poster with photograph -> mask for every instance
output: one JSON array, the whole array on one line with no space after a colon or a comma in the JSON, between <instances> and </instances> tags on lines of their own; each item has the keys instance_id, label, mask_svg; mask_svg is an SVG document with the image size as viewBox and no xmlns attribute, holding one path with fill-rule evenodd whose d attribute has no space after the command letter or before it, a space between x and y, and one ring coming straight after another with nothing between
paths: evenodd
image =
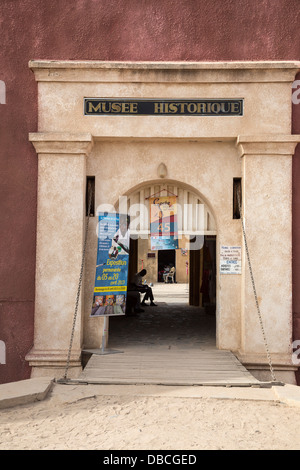
<instances>
[{"instance_id":1,"label":"poster with photograph","mask_svg":"<svg viewBox=\"0 0 300 470\"><path fill-rule=\"evenodd\" d=\"M126 307L128 269L130 236L129 231L129 216L124 214L112 213L100 213L98 216L98 235L97 256L95 282L91 315L92 317L124 315Z\"/></svg>"},{"instance_id":2,"label":"poster with photograph","mask_svg":"<svg viewBox=\"0 0 300 470\"><path fill-rule=\"evenodd\" d=\"M151 245L151 250L169 250L178 248L178 235L177 212L177 207L176 196L163 196L161 197L153 197L149 199L150 209L150 223Z\"/></svg>"}]
</instances>

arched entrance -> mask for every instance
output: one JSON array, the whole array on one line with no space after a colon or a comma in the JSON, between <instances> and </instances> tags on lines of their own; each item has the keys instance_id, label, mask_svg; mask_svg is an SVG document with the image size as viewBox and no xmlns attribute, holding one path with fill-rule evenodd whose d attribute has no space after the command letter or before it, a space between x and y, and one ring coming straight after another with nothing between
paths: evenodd
<instances>
[{"instance_id":1,"label":"arched entrance","mask_svg":"<svg viewBox=\"0 0 300 470\"><path fill-rule=\"evenodd\" d=\"M208 275L215 280L216 275L215 264L215 244L217 232L217 227L213 211L202 195L194 188L181 182L169 180L160 181L148 182L131 189L115 204L116 210L126 210L131 218L131 252L130 275L147 266L147 281L153 283L163 281L162 271L165 265L174 265L176 270L175 279L177 283L188 283L190 292L189 301L191 305L203 306L205 299L201 292L203 277ZM178 250L152 250L150 240L150 228L151 198L155 196L175 196L176 200L178 232ZM211 292L210 297L210 302L215 305L216 289L212 282L209 288ZM205 270L213 271L207 274Z\"/></svg>"},{"instance_id":2,"label":"arched entrance","mask_svg":"<svg viewBox=\"0 0 300 470\"><path fill-rule=\"evenodd\" d=\"M201 194L194 188L178 181L167 180L161 181L154 180L134 187L118 200L115 205L116 211L122 212L126 211L130 216L131 224L130 256L128 281L142 269L147 269L146 282L151 285L156 300L157 308L146 308L146 312L132 319L110 318L109 343L119 348L124 342L135 344L142 341L147 346L151 344L179 344L184 342L185 346L199 344L203 347L215 346L216 298L216 244L217 228L214 213ZM178 244L176 249L159 249L153 247L150 224L151 207L154 197L165 201L169 196L176 204L178 235ZM168 275L169 268L175 273L172 277ZM145 335L145 330L149 331L150 338ZM128 310L128 316L134 312Z\"/></svg>"}]
</instances>

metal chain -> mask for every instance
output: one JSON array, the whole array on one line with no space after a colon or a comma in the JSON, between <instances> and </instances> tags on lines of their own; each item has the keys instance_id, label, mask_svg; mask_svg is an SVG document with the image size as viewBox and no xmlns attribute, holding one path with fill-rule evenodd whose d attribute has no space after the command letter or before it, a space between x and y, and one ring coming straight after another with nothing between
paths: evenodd
<instances>
[{"instance_id":1,"label":"metal chain","mask_svg":"<svg viewBox=\"0 0 300 470\"><path fill-rule=\"evenodd\" d=\"M269 350L266 336L263 323L259 305L256 289L252 268L247 240L246 235L243 217L241 208L240 197L239 193L237 193L238 204L239 208L243 234L244 241L247 258L251 281L254 294L257 311L263 337L265 347L269 364L272 380L275 383L276 379L273 367Z\"/></svg>"},{"instance_id":2,"label":"metal chain","mask_svg":"<svg viewBox=\"0 0 300 470\"><path fill-rule=\"evenodd\" d=\"M90 212L93 193L92 187L89 181L88 192L89 196L88 209L84 239L84 244L83 249L81 266L78 286L76 299L74 315L69 347L66 365L65 371L64 375L63 380L67 380L67 376L70 363L71 353L74 336L79 302L81 288L84 268L85 258L87 239L88 229L90 216Z\"/></svg>"}]
</instances>

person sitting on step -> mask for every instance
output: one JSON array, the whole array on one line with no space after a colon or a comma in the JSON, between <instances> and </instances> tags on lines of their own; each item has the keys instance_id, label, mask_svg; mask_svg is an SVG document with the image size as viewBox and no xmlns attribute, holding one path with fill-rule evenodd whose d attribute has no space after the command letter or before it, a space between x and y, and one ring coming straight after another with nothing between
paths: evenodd
<instances>
[{"instance_id":1,"label":"person sitting on step","mask_svg":"<svg viewBox=\"0 0 300 470\"><path fill-rule=\"evenodd\" d=\"M147 273L146 269L142 269L141 271L135 274L133 279L132 281L132 285L134 285L135 289L139 291L141 293L145 293L144 297L141 303L142 306L148 305L145 303L149 298L150 300L150 306L157 306L154 302L154 296L152 290L152 288L146 284L143 283L143 278Z\"/></svg>"}]
</instances>

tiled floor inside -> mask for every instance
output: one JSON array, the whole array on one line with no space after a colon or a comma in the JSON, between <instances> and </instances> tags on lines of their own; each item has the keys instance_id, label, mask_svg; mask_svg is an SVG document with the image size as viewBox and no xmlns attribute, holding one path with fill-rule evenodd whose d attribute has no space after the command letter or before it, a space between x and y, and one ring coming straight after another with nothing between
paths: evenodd
<instances>
[{"instance_id":1,"label":"tiled floor inside","mask_svg":"<svg viewBox=\"0 0 300 470\"><path fill-rule=\"evenodd\" d=\"M143 346L151 347L182 348L198 348L202 349L215 348L215 330L216 326L215 315L205 313L203 308L188 305L188 284L168 284L158 283L153 286L154 299L158 307L152 307L148 306L144 307L145 311L134 316L128 316L110 317L109 322L109 342L108 346L112 348L136 347Z\"/></svg>"}]
</instances>

